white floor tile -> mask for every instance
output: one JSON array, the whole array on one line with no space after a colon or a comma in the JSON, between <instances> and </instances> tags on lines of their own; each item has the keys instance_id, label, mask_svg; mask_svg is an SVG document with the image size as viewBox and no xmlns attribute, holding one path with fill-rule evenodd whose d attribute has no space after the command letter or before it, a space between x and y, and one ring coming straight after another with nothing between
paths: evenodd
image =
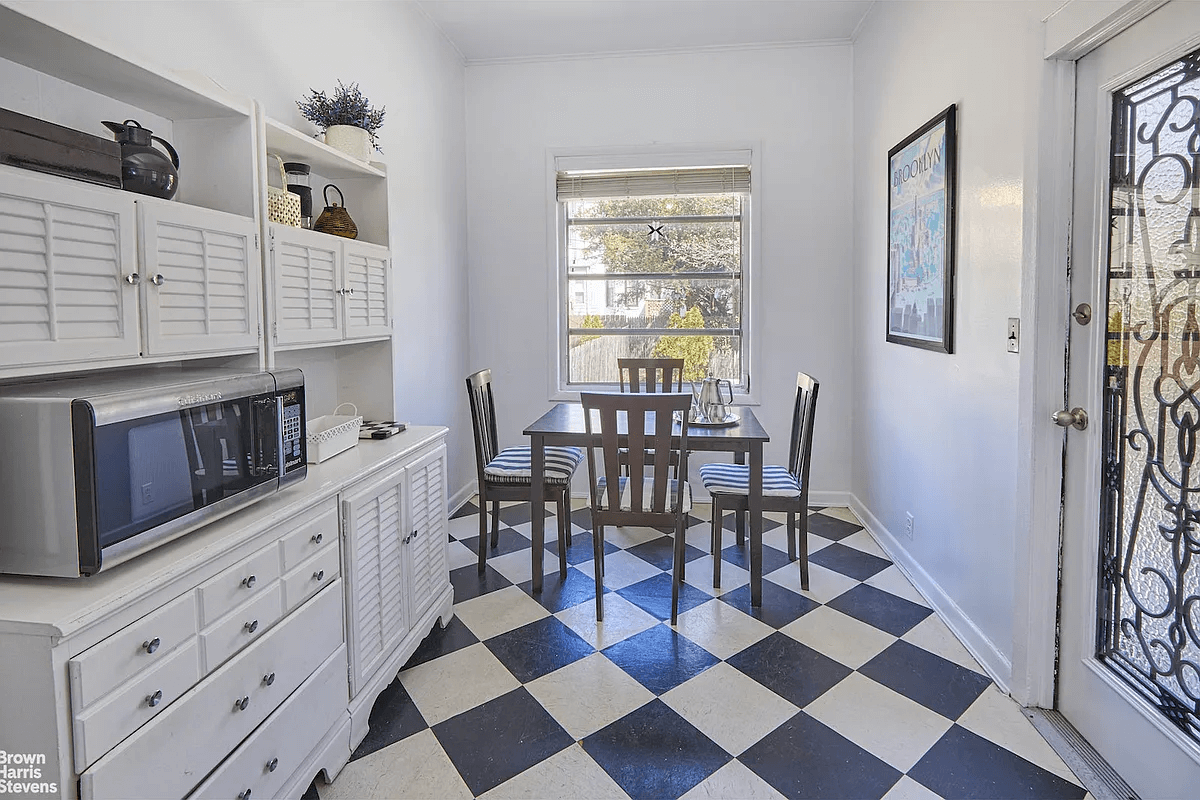
<instances>
[{"instance_id":1,"label":"white floor tile","mask_svg":"<svg viewBox=\"0 0 1200 800\"><path fill-rule=\"evenodd\" d=\"M841 544L848 546L878 557L890 560L889 556L886 553L878 544L872 536L864 529L840 540Z\"/></svg>"},{"instance_id":2,"label":"white floor tile","mask_svg":"<svg viewBox=\"0 0 1200 800\"><path fill-rule=\"evenodd\" d=\"M893 564L865 581L865 583L879 589L886 591L924 607L929 607L929 603L925 599L912 585L904 574Z\"/></svg>"},{"instance_id":3,"label":"white floor tile","mask_svg":"<svg viewBox=\"0 0 1200 800\"><path fill-rule=\"evenodd\" d=\"M989 686L959 719L958 724L1066 780L1080 782L1024 715L1016 702L1002 693L993 685Z\"/></svg>"},{"instance_id":4,"label":"white floor tile","mask_svg":"<svg viewBox=\"0 0 1200 800\"><path fill-rule=\"evenodd\" d=\"M517 688L521 685L494 655L480 642L424 663L400 673L399 677L403 686L427 723L432 726ZM449 692L446 687L455 687Z\"/></svg>"},{"instance_id":5,"label":"white floor tile","mask_svg":"<svg viewBox=\"0 0 1200 800\"><path fill-rule=\"evenodd\" d=\"M683 795L680 800L729 800L735 798L739 800L782 800L783 796L746 766L735 760L729 762L706 779Z\"/></svg>"},{"instance_id":6,"label":"white floor tile","mask_svg":"<svg viewBox=\"0 0 1200 800\"><path fill-rule=\"evenodd\" d=\"M627 549L659 537L662 533L652 528L633 526L605 526L605 540L621 548Z\"/></svg>"},{"instance_id":7,"label":"white floor tile","mask_svg":"<svg viewBox=\"0 0 1200 800\"><path fill-rule=\"evenodd\" d=\"M900 779L884 797L883 800L941 800L939 795L905 775Z\"/></svg>"},{"instance_id":8,"label":"white floor tile","mask_svg":"<svg viewBox=\"0 0 1200 800\"><path fill-rule=\"evenodd\" d=\"M457 540L477 536L479 523L477 515L470 515L448 520L448 534Z\"/></svg>"},{"instance_id":9,"label":"white floor tile","mask_svg":"<svg viewBox=\"0 0 1200 800\"><path fill-rule=\"evenodd\" d=\"M499 556L489 557L487 563L513 584L521 584L531 580L532 576L532 561L530 549L524 549L514 552ZM548 551L544 551L543 566L543 575L557 573L559 565L558 556Z\"/></svg>"},{"instance_id":10,"label":"white floor tile","mask_svg":"<svg viewBox=\"0 0 1200 800\"><path fill-rule=\"evenodd\" d=\"M658 624L658 620L650 614L611 591L603 596L604 621L599 623L595 620L595 603L590 600L559 612L555 616L598 650L603 649Z\"/></svg>"},{"instance_id":11,"label":"white floor tile","mask_svg":"<svg viewBox=\"0 0 1200 800\"><path fill-rule=\"evenodd\" d=\"M774 629L724 602L717 601L704 603L679 615L676 631L721 659L726 659L772 634Z\"/></svg>"},{"instance_id":12,"label":"white floor tile","mask_svg":"<svg viewBox=\"0 0 1200 800\"><path fill-rule=\"evenodd\" d=\"M801 591L799 561L788 564L764 576L765 579L798 593L803 594L820 603L827 603L858 584L859 582L838 572L810 563L810 588L806 591Z\"/></svg>"},{"instance_id":13,"label":"white floor tile","mask_svg":"<svg viewBox=\"0 0 1200 800\"><path fill-rule=\"evenodd\" d=\"M959 665L985 675L985 671L938 616L933 613L901 637L905 641L923 648Z\"/></svg>"},{"instance_id":14,"label":"white floor tile","mask_svg":"<svg viewBox=\"0 0 1200 800\"><path fill-rule=\"evenodd\" d=\"M431 731L426 729L346 765L332 784L317 783L319 797L323 800L392 800L402 790L404 797L459 799L470 800L472 794Z\"/></svg>"},{"instance_id":15,"label":"white floor tile","mask_svg":"<svg viewBox=\"0 0 1200 800\"><path fill-rule=\"evenodd\" d=\"M476 552L457 541L453 541L448 543L447 555L449 571L465 566L473 564L477 564L478 557Z\"/></svg>"},{"instance_id":16,"label":"white floor tile","mask_svg":"<svg viewBox=\"0 0 1200 800\"><path fill-rule=\"evenodd\" d=\"M804 711L903 773L912 768L952 725L951 721L898 693L856 672L807 705Z\"/></svg>"},{"instance_id":17,"label":"white floor tile","mask_svg":"<svg viewBox=\"0 0 1200 800\"><path fill-rule=\"evenodd\" d=\"M616 590L650 578L662 572L659 568L652 565L642 559L623 550L605 554L603 585L610 590ZM591 560L575 565L577 569L594 578L594 561Z\"/></svg>"},{"instance_id":18,"label":"white floor tile","mask_svg":"<svg viewBox=\"0 0 1200 800\"><path fill-rule=\"evenodd\" d=\"M460 619L481 641L509 631L549 615L547 610L518 587L511 586L455 604L455 613ZM525 552L525 558L529 559L529 554Z\"/></svg>"},{"instance_id":19,"label":"white floor tile","mask_svg":"<svg viewBox=\"0 0 1200 800\"><path fill-rule=\"evenodd\" d=\"M783 633L853 669L862 666L896 641L896 637L872 626L826 606L821 606L804 615L781 629Z\"/></svg>"},{"instance_id":20,"label":"white floor tile","mask_svg":"<svg viewBox=\"0 0 1200 800\"><path fill-rule=\"evenodd\" d=\"M577 743L533 766L506 782L481 795L481 800L543 800L547 798L586 798L598 800L628 800L628 796L596 762Z\"/></svg>"},{"instance_id":21,"label":"white floor tile","mask_svg":"<svg viewBox=\"0 0 1200 800\"><path fill-rule=\"evenodd\" d=\"M706 555L687 563L685 582L712 596L719 596L749 583L749 572L726 561L722 563L720 588L713 587L713 560L711 556Z\"/></svg>"},{"instance_id":22,"label":"white floor tile","mask_svg":"<svg viewBox=\"0 0 1200 800\"><path fill-rule=\"evenodd\" d=\"M796 714L799 709L753 679L725 663L721 662L662 695L661 700L728 752L736 756Z\"/></svg>"},{"instance_id":23,"label":"white floor tile","mask_svg":"<svg viewBox=\"0 0 1200 800\"><path fill-rule=\"evenodd\" d=\"M849 508L836 506L830 506L822 509L816 512L860 526L863 524L853 513Z\"/></svg>"},{"instance_id":24,"label":"white floor tile","mask_svg":"<svg viewBox=\"0 0 1200 800\"><path fill-rule=\"evenodd\" d=\"M600 653L595 653L526 684L526 688L573 738L580 740L653 700L655 695Z\"/></svg>"}]
</instances>

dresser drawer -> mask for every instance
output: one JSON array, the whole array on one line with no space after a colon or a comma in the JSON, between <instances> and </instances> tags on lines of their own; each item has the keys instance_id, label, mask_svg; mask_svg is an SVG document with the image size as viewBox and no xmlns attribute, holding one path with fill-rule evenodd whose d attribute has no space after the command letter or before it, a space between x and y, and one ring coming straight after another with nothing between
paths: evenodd
<instances>
[{"instance_id":1,"label":"dresser drawer","mask_svg":"<svg viewBox=\"0 0 1200 800\"><path fill-rule=\"evenodd\" d=\"M199 593L201 612L201 626L207 626L246 601L253 595L263 591L269 584L280 576L279 552L273 543L229 568L200 586Z\"/></svg>"},{"instance_id":2,"label":"dresser drawer","mask_svg":"<svg viewBox=\"0 0 1200 800\"><path fill-rule=\"evenodd\" d=\"M323 548L338 541L338 521L336 504L331 504L326 511L314 519L307 522L302 522L297 529L281 538L281 543L284 573L290 571L306 559L311 557Z\"/></svg>"},{"instance_id":3,"label":"dresser drawer","mask_svg":"<svg viewBox=\"0 0 1200 800\"><path fill-rule=\"evenodd\" d=\"M197 789L191 798L275 798L286 782L297 770L316 742L320 741L346 711L348 694L346 649L343 645L294 693Z\"/></svg>"},{"instance_id":4,"label":"dresser drawer","mask_svg":"<svg viewBox=\"0 0 1200 800\"><path fill-rule=\"evenodd\" d=\"M279 581L275 581L260 590L259 594L200 633L201 651L205 675L215 669L244 647L263 635L283 616L282 589Z\"/></svg>"},{"instance_id":5,"label":"dresser drawer","mask_svg":"<svg viewBox=\"0 0 1200 800\"><path fill-rule=\"evenodd\" d=\"M340 552L335 542L286 575L283 580L286 610L290 611L340 575Z\"/></svg>"},{"instance_id":6,"label":"dresser drawer","mask_svg":"<svg viewBox=\"0 0 1200 800\"><path fill-rule=\"evenodd\" d=\"M195 594L190 592L134 622L71 659L68 664L73 709L79 713L106 693L140 671L164 659L173 650L196 634L197 627Z\"/></svg>"},{"instance_id":7,"label":"dresser drawer","mask_svg":"<svg viewBox=\"0 0 1200 800\"><path fill-rule=\"evenodd\" d=\"M328 590L323 591L184 695L177 702L104 756L80 776L80 793L83 800L95 798L175 798L185 796L343 643L341 582L336 580Z\"/></svg>"},{"instance_id":8,"label":"dresser drawer","mask_svg":"<svg viewBox=\"0 0 1200 800\"><path fill-rule=\"evenodd\" d=\"M181 646L85 711L74 715L74 742L76 771L81 772L119 742L160 713L199 681L201 674L197 641L193 638L185 645Z\"/></svg>"}]
</instances>

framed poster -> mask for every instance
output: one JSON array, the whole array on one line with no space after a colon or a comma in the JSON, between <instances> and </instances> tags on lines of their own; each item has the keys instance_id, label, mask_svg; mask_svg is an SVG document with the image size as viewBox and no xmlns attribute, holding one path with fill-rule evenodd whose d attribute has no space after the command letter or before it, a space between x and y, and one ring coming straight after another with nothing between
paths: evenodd
<instances>
[{"instance_id":1,"label":"framed poster","mask_svg":"<svg viewBox=\"0 0 1200 800\"><path fill-rule=\"evenodd\" d=\"M889 197L888 220L887 341L947 353L953 353L954 262L956 174L956 105L951 105L888 152Z\"/></svg>"}]
</instances>

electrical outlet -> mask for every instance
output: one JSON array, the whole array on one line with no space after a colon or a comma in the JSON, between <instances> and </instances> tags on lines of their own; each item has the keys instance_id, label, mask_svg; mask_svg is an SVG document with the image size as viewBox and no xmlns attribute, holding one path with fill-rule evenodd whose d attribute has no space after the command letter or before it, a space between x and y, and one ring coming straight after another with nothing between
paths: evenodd
<instances>
[{"instance_id":1,"label":"electrical outlet","mask_svg":"<svg viewBox=\"0 0 1200 800\"><path fill-rule=\"evenodd\" d=\"M913 540L914 530L914 518L912 514L906 512L905 527L905 535L909 540Z\"/></svg>"}]
</instances>

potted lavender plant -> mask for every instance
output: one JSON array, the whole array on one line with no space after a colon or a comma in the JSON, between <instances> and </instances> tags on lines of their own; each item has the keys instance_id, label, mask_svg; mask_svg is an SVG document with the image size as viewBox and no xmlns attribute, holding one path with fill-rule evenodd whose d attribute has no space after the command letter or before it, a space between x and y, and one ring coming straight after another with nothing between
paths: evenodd
<instances>
[{"instance_id":1,"label":"potted lavender plant","mask_svg":"<svg viewBox=\"0 0 1200 800\"><path fill-rule=\"evenodd\" d=\"M301 113L306 119L320 127L325 136L325 143L362 161L368 161L373 148L381 152L376 136L384 121L385 107L373 108L356 83L347 85L338 80L336 88L329 94L313 89L297 105Z\"/></svg>"}]
</instances>

